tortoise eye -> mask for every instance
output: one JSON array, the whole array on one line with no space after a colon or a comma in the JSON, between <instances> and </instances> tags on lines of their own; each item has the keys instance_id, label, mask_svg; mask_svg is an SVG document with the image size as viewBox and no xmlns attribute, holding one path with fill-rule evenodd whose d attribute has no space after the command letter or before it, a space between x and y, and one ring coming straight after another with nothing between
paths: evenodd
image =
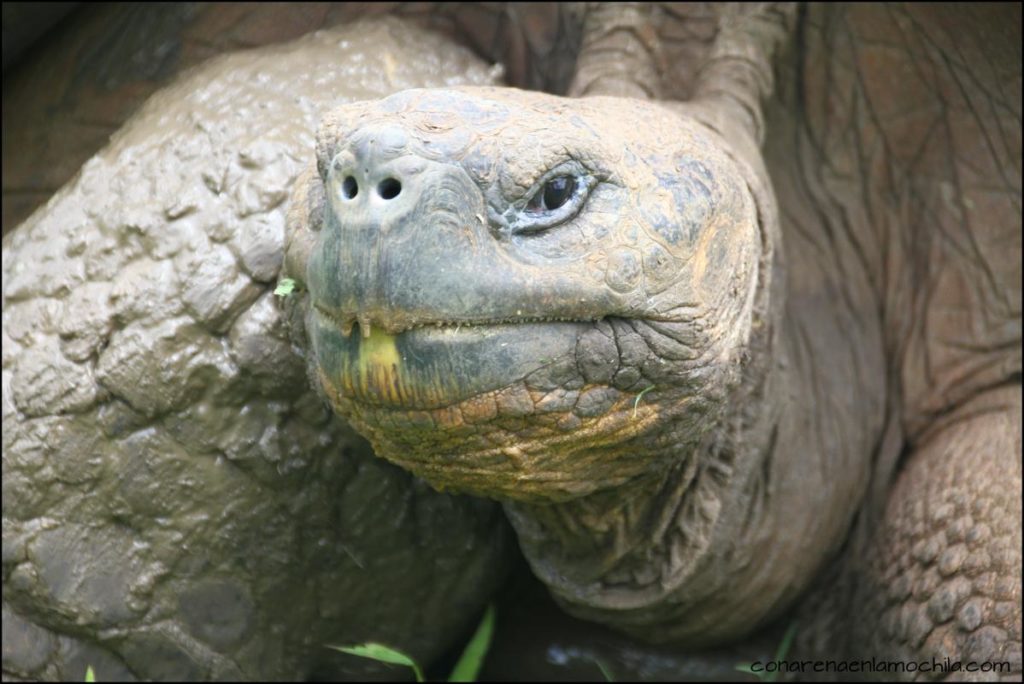
<instances>
[{"instance_id":1,"label":"tortoise eye","mask_svg":"<svg viewBox=\"0 0 1024 684\"><path fill-rule=\"evenodd\" d=\"M513 201L506 211L509 231L516 235L527 236L536 234L574 219L583 208L592 189L598 185L598 179L583 166L573 160L568 160L550 170L530 186L534 194L522 205L522 199Z\"/></svg>"},{"instance_id":2,"label":"tortoise eye","mask_svg":"<svg viewBox=\"0 0 1024 684\"><path fill-rule=\"evenodd\" d=\"M527 211L534 212L553 211L563 206L572 196L576 188L576 180L571 176L558 176L546 182L542 189L530 199L527 205Z\"/></svg>"}]
</instances>

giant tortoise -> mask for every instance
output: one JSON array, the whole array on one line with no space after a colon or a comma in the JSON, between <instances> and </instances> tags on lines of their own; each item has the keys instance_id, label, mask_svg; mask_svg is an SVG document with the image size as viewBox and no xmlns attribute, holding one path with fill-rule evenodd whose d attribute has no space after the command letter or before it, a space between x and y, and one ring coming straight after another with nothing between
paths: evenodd
<instances>
[{"instance_id":1,"label":"giant tortoise","mask_svg":"<svg viewBox=\"0 0 1024 684\"><path fill-rule=\"evenodd\" d=\"M441 38L392 19L314 35L287 46L222 58L161 91L75 179L4 241L4 670L13 677L72 677L87 661L114 677L332 677L381 673L322 648L344 640L387 640L429 662L455 643L500 583L512 556L502 510L530 567L565 612L689 658L793 622L805 676L1016 679L1021 675L1020 6L738 6L586 5L559 16L578 23L580 48L564 95L499 87L497 72ZM295 289L275 302L273 285L286 280ZM556 54L530 53L536 70Z\"/></svg>"}]
</instances>

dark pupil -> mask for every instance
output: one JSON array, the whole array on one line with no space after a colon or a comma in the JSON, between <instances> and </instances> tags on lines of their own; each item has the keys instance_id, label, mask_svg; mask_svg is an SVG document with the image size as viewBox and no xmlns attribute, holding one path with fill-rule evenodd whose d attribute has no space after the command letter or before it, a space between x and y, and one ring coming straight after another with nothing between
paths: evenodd
<instances>
[{"instance_id":1,"label":"dark pupil","mask_svg":"<svg viewBox=\"0 0 1024 684\"><path fill-rule=\"evenodd\" d=\"M553 210L563 206L572 194L575 188L575 180L569 176L561 176L549 180L545 185L543 191L543 208L547 210Z\"/></svg>"}]
</instances>

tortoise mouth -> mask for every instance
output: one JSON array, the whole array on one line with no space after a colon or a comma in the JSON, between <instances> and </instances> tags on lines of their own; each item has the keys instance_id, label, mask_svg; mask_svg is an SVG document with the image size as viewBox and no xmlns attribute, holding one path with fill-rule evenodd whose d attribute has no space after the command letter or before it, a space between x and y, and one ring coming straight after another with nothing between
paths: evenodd
<instances>
[{"instance_id":1,"label":"tortoise mouth","mask_svg":"<svg viewBox=\"0 0 1024 684\"><path fill-rule=\"evenodd\" d=\"M317 313L332 322L343 336L348 336L354 333L365 338L369 337L377 330L393 335L422 330L453 330L457 333L464 329L494 327L498 326L555 323L595 324L606 317L584 318L577 318L553 316L525 316L518 312L514 315L480 318L451 318L431 317L427 318L411 316L401 317L391 317L388 321L375 317L341 313L319 303L314 303L313 306Z\"/></svg>"},{"instance_id":2,"label":"tortoise mouth","mask_svg":"<svg viewBox=\"0 0 1024 684\"><path fill-rule=\"evenodd\" d=\"M314 305L308 328L320 380L330 397L342 411L346 402L391 409L426 410L451 406L485 393L505 388L575 353L579 337L594 326L594 321L573 321L535 317L420 322L387 329L368 320L341 318L323 307Z\"/></svg>"}]
</instances>

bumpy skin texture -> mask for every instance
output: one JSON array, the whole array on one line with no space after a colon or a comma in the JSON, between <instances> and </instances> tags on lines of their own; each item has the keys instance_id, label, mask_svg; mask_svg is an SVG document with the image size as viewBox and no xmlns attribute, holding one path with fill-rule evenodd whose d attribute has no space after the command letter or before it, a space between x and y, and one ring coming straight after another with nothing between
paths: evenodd
<instances>
[{"instance_id":1,"label":"bumpy skin texture","mask_svg":"<svg viewBox=\"0 0 1024 684\"><path fill-rule=\"evenodd\" d=\"M884 522L859 570L867 580L858 584L854 601L856 638L865 644L865 649L890 659L908 661L920 656L942 663L947 659L978 663L1008 662L1012 668L1006 679L1019 678L1021 669L1021 528L1014 512L1020 511L1021 396L1019 388L1006 388L981 394L957 410L949 424L921 444L905 466L889 498ZM994 677L980 672L982 680Z\"/></svg>"},{"instance_id":2,"label":"bumpy skin texture","mask_svg":"<svg viewBox=\"0 0 1024 684\"><path fill-rule=\"evenodd\" d=\"M316 119L325 108L414 86L493 82L494 73L464 50L390 19L306 38L292 45L217 60L155 98L74 181L3 242L3 664L5 677L80 680L89 664L100 679L284 679L397 676L403 673L329 651L324 645L385 640L428 662L460 636L502 579L508 536L498 508L487 502L441 495L373 456L363 441L324 408L305 380L303 360L290 345L272 291L282 259L286 197L312 146Z\"/></svg>"},{"instance_id":3,"label":"bumpy skin texture","mask_svg":"<svg viewBox=\"0 0 1024 684\"><path fill-rule=\"evenodd\" d=\"M155 91L171 83L175 75L223 53L286 42L320 29L348 25L362 17L393 16L447 36L486 59L503 65L508 85L563 93L572 75L580 40L582 5L578 3L379 2L226 3L173 2L126 5L83 3L61 24L25 53L20 63L3 71L3 233L13 229L75 174ZM5 15L4 28L23 36L29 32L18 24L17 12L10 12L12 21Z\"/></svg>"}]
</instances>

